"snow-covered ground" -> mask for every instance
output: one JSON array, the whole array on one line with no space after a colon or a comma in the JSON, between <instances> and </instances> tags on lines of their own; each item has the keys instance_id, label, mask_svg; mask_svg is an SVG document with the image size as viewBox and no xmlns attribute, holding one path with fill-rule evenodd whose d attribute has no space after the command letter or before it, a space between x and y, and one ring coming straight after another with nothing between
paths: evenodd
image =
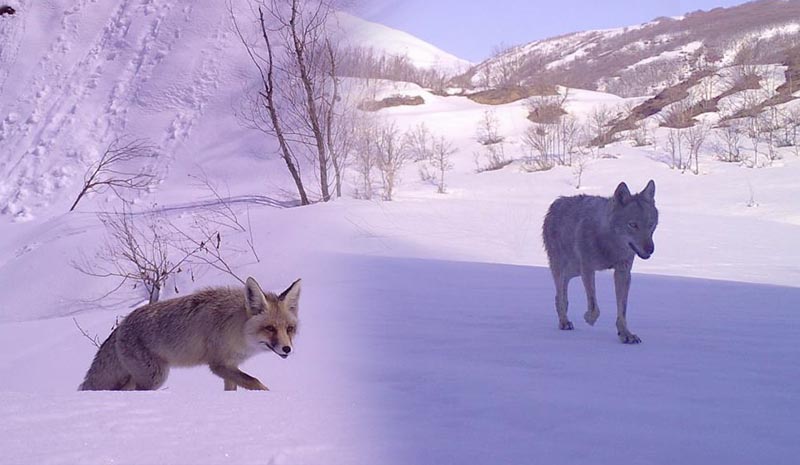
<instances>
[{"instance_id":1,"label":"snow-covered ground","mask_svg":"<svg viewBox=\"0 0 800 465\"><path fill-rule=\"evenodd\" d=\"M232 106L249 72L220 2L156 1L146 2L16 2L20 16L0 19L0 37L9 37L12 47L2 49L0 77L0 199L6 208L0 227L0 463L273 463L277 464L472 463L663 463L790 464L800 453L793 429L800 412L800 313L800 160L788 148L774 165L757 169L717 162L704 150L700 176L671 170L664 162L663 132L656 147L608 146L588 164L578 191L570 167L529 174L514 164L498 171L475 174L475 126L487 108L462 97L439 97L408 84L385 92L423 95L426 104L380 111L404 129L424 121L434 134L447 136L459 150L447 178L447 195L419 180L417 164L408 165L393 202L344 199L302 208L282 208L287 176L260 136L237 125ZM238 274L255 276L267 288L278 290L302 276L301 333L288 360L261 354L242 366L270 387L270 393L222 392L222 383L205 368L175 369L161 391L146 393L75 393L96 349L74 325L105 338L115 321L137 305L136 290L94 303L114 283L80 274L69 264L102 244L103 230L94 213L113 205L113 197L94 196L72 214L66 214L91 149L121 129L150 138L170 154L162 184L139 201L139 207L158 209L174 221L184 221L213 197L186 174L206 173L236 200L231 206L243 217L249 215L260 263L246 253L233 257ZM620 345L615 334L613 288L607 272L597 277L601 318L593 329L581 321L585 300L578 280L569 289L575 332L557 330L551 281L540 239L541 222L549 202L559 196L579 193L609 195L621 179L637 190L654 178L660 217L654 257L635 263L628 320L644 343L638 346ZM519 139L529 123L522 102L494 107L511 158L523 154ZM621 105L625 100L611 95L572 89L565 107L582 119L597 105ZM210 285L235 283L216 271L171 282L164 298ZM235 233L229 240L242 245L247 235Z\"/></svg>"}]
</instances>

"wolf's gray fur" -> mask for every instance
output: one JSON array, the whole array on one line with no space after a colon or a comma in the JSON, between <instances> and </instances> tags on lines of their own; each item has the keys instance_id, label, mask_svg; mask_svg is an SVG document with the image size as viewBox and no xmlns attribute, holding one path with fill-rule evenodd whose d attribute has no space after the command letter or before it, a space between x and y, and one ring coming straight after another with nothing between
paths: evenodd
<instances>
[{"instance_id":1,"label":"wolf's gray fur","mask_svg":"<svg viewBox=\"0 0 800 465\"><path fill-rule=\"evenodd\" d=\"M642 192L632 195L624 182L620 184L611 198L583 195L559 198L551 204L544 221L543 238L556 288L556 306L561 330L573 330L573 325L567 318L568 301L567 296L568 283L573 277L581 276L587 295L588 309L584 316L587 323L593 326L599 316L595 287L595 271L613 268L617 306L617 327L619 337L623 343L633 344L642 342L640 338L628 330L626 318L627 301L631 278L631 268L636 255L643 259L648 259L654 251L653 233L658 223L658 212L655 205L655 183L651 179Z\"/></svg>"},{"instance_id":2,"label":"wolf's gray fur","mask_svg":"<svg viewBox=\"0 0 800 465\"><path fill-rule=\"evenodd\" d=\"M235 390L237 386L254 390L268 390L259 380L237 369L240 363L257 353L271 351L285 359L292 350L292 339L297 332L300 288L300 279L279 295L264 293L254 278L249 278L243 289L211 288L186 296L146 305L135 310L127 316L100 347L79 390L156 390L165 382L171 366L208 365L212 372L223 379L225 390Z\"/></svg>"}]
</instances>

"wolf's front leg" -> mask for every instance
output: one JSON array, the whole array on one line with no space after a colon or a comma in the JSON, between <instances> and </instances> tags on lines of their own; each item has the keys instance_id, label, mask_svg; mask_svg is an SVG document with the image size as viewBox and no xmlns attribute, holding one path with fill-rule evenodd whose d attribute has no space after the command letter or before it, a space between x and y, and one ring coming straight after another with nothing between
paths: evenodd
<instances>
[{"instance_id":1,"label":"wolf's front leg","mask_svg":"<svg viewBox=\"0 0 800 465\"><path fill-rule=\"evenodd\" d=\"M621 341L626 344L637 344L641 342L640 338L629 331L627 327L626 314L628 296L631 280L631 274L632 260L615 268L614 275L615 289L617 304L617 319L616 324L618 331L618 335Z\"/></svg>"},{"instance_id":2,"label":"wolf's front leg","mask_svg":"<svg viewBox=\"0 0 800 465\"><path fill-rule=\"evenodd\" d=\"M265 391L270 390L256 378L243 372L237 368L230 367L223 365L210 365L211 371L225 381L225 390L234 390L237 385L249 390L259 390ZM229 389L232 385L234 389Z\"/></svg>"},{"instance_id":3,"label":"wolf's front leg","mask_svg":"<svg viewBox=\"0 0 800 465\"><path fill-rule=\"evenodd\" d=\"M587 298L588 309L584 316L585 321L590 325L594 325L599 317L600 313L599 308L597 303L595 283L595 273L593 270L583 269L581 272L581 276L584 286Z\"/></svg>"}]
</instances>

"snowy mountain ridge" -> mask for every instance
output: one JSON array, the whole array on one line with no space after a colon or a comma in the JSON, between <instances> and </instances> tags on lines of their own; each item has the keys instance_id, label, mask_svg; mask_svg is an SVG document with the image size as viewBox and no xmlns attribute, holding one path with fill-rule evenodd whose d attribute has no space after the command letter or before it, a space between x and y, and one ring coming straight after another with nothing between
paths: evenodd
<instances>
[{"instance_id":1,"label":"snowy mountain ridge","mask_svg":"<svg viewBox=\"0 0 800 465\"><path fill-rule=\"evenodd\" d=\"M774 64L798 59L800 52L800 2L793 0L760 0L732 7L693 12L676 18L663 17L641 24L621 28L584 31L536 41L511 48L475 66L462 78L475 86L490 87L547 83L610 92L626 97L652 95L666 87L676 84L698 70L741 64Z\"/></svg>"}]
</instances>

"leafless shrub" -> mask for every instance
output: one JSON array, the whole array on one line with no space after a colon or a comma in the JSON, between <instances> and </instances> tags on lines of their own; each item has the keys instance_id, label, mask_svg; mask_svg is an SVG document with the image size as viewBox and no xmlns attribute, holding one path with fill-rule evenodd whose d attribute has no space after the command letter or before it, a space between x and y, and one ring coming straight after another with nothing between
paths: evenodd
<instances>
[{"instance_id":1,"label":"leafless shrub","mask_svg":"<svg viewBox=\"0 0 800 465\"><path fill-rule=\"evenodd\" d=\"M476 137L479 143L485 146L502 143L506 138L500 134L500 129L499 120L494 110L485 110L476 130Z\"/></svg>"},{"instance_id":2,"label":"leafless shrub","mask_svg":"<svg viewBox=\"0 0 800 465\"><path fill-rule=\"evenodd\" d=\"M433 156L431 160L433 167L437 170L438 174L437 181L438 193L445 193L446 184L445 183L445 173L453 168L453 165L451 161L451 156L457 152L452 143L443 137L439 137L434 141L433 148Z\"/></svg>"},{"instance_id":3,"label":"leafless shrub","mask_svg":"<svg viewBox=\"0 0 800 465\"><path fill-rule=\"evenodd\" d=\"M506 155L504 142L484 146L481 151L475 152L474 156L477 172L495 171L503 168L513 162Z\"/></svg>"},{"instance_id":4,"label":"leafless shrub","mask_svg":"<svg viewBox=\"0 0 800 465\"><path fill-rule=\"evenodd\" d=\"M489 86L493 85L500 88L517 86L521 85L521 78L520 71L524 64L524 59L523 55L514 52L516 47L507 45L502 43L495 46L492 51L493 63L493 79L489 79Z\"/></svg>"},{"instance_id":5,"label":"leafless shrub","mask_svg":"<svg viewBox=\"0 0 800 465\"><path fill-rule=\"evenodd\" d=\"M375 181L374 178L374 172L378 165L378 157L376 141L378 136L378 128L372 120L364 118L360 122L355 129L355 154L354 167L357 174L357 183L356 196L366 200L371 200L374 194Z\"/></svg>"},{"instance_id":6,"label":"leafless shrub","mask_svg":"<svg viewBox=\"0 0 800 465\"><path fill-rule=\"evenodd\" d=\"M685 129L677 128L669 128L666 144L666 148L671 158L670 161L670 168L674 169L678 169L683 172L690 167L691 158L687 156L685 158L686 131Z\"/></svg>"},{"instance_id":7,"label":"leafless shrub","mask_svg":"<svg viewBox=\"0 0 800 465\"><path fill-rule=\"evenodd\" d=\"M769 164L781 158L780 152L778 150L782 122L780 113L777 107L773 106L768 106L758 117L758 122L763 141L765 142L767 148L766 157Z\"/></svg>"},{"instance_id":8,"label":"leafless shrub","mask_svg":"<svg viewBox=\"0 0 800 465\"><path fill-rule=\"evenodd\" d=\"M89 341L95 348L99 349L102 345L102 341L97 334L91 335L81 326L76 318L73 318L73 321L76 327L83 337ZM119 324L119 318L117 318L114 323L110 329L109 333L115 330Z\"/></svg>"},{"instance_id":9,"label":"leafless shrub","mask_svg":"<svg viewBox=\"0 0 800 465\"><path fill-rule=\"evenodd\" d=\"M407 131L403 137L403 142L404 148L411 160L417 162L429 160L433 159L434 149L434 143L432 134L424 122L418 124L413 128Z\"/></svg>"},{"instance_id":10,"label":"leafless shrub","mask_svg":"<svg viewBox=\"0 0 800 465\"><path fill-rule=\"evenodd\" d=\"M695 175L699 174L699 154L704 144L708 134L709 128L704 124L696 124L685 131L685 138L689 151L688 165ZM694 161L694 166L692 169L692 161Z\"/></svg>"},{"instance_id":11,"label":"leafless shrub","mask_svg":"<svg viewBox=\"0 0 800 465\"><path fill-rule=\"evenodd\" d=\"M743 160L741 149L741 137L739 124L732 121L729 122L718 131L720 142L714 144L713 149L718 160L730 163L741 163Z\"/></svg>"},{"instance_id":12,"label":"leafless shrub","mask_svg":"<svg viewBox=\"0 0 800 465\"><path fill-rule=\"evenodd\" d=\"M193 213L186 224L182 226L175 223L158 211L133 212L126 202L122 209L99 214L98 218L105 228L106 237L91 259L84 255L72 264L77 270L90 276L117 279L117 284L106 296L119 291L126 283L133 282L133 289L144 288L149 303L157 302L170 279L181 273L189 273L193 281L197 267L212 268L227 274L244 283L242 279L234 270L226 256L245 253L222 240L229 234L247 231L229 205L218 205ZM253 246L251 233L248 243L254 256L258 259ZM175 284L175 293L180 292Z\"/></svg>"},{"instance_id":13,"label":"leafless shrub","mask_svg":"<svg viewBox=\"0 0 800 465\"><path fill-rule=\"evenodd\" d=\"M631 138L634 143L635 147L641 147L653 144L653 140L650 129L649 124L647 119L644 119L637 122L635 128L631 132Z\"/></svg>"},{"instance_id":14,"label":"leafless shrub","mask_svg":"<svg viewBox=\"0 0 800 465\"><path fill-rule=\"evenodd\" d=\"M581 151L574 159L572 167L573 178L575 182L575 189L581 189L583 175L590 161L591 157L591 152L587 151Z\"/></svg>"},{"instance_id":15,"label":"leafless shrub","mask_svg":"<svg viewBox=\"0 0 800 465\"><path fill-rule=\"evenodd\" d=\"M597 105L591 112L588 120L592 138L595 141L596 145L603 146L611 142L611 139L608 132L608 127L612 121L614 116L614 112L608 105Z\"/></svg>"},{"instance_id":16,"label":"leafless shrub","mask_svg":"<svg viewBox=\"0 0 800 465\"><path fill-rule=\"evenodd\" d=\"M449 79L449 74L435 68L420 68L414 65L412 59L405 55L390 54L372 47L360 45L356 46L343 47L340 54L340 72L342 76L354 77L366 80L375 80L380 79L414 83L424 88L429 88L439 92L445 88Z\"/></svg>"},{"instance_id":17,"label":"leafless shrub","mask_svg":"<svg viewBox=\"0 0 800 465\"><path fill-rule=\"evenodd\" d=\"M531 156L526 161L524 169L531 171L543 171L551 169L555 166L556 162L554 153L557 142L557 133L555 125L545 124L536 124L527 128L523 137L523 142L529 149Z\"/></svg>"},{"instance_id":18,"label":"leafless shrub","mask_svg":"<svg viewBox=\"0 0 800 465\"><path fill-rule=\"evenodd\" d=\"M420 180L426 183L429 183L433 185L438 185L436 172L428 162L424 162L419 167L419 171Z\"/></svg>"},{"instance_id":19,"label":"leafless shrub","mask_svg":"<svg viewBox=\"0 0 800 465\"><path fill-rule=\"evenodd\" d=\"M555 124L535 124L527 128L522 141L532 155L527 161L526 165L532 165L533 170L538 171L551 168L556 165L562 165L571 166L581 144L581 139L585 138L585 129L580 126L575 118L568 116L560 118Z\"/></svg>"},{"instance_id":20,"label":"leafless shrub","mask_svg":"<svg viewBox=\"0 0 800 465\"><path fill-rule=\"evenodd\" d=\"M392 123L388 123L379 128L376 141L377 165L380 172L383 186L383 200L392 201L395 188L399 179L400 172L402 168L409 159L409 155L404 149L400 133L396 126Z\"/></svg>"},{"instance_id":21,"label":"leafless shrub","mask_svg":"<svg viewBox=\"0 0 800 465\"><path fill-rule=\"evenodd\" d=\"M529 112L528 119L535 123L550 124L555 124L567 113L564 109L564 104L568 96L568 91L561 95L543 95L531 97L526 101L526 106Z\"/></svg>"},{"instance_id":22,"label":"leafless shrub","mask_svg":"<svg viewBox=\"0 0 800 465\"><path fill-rule=\"evenodd\" d=\"M660 125L664 127L681 129L691 127L694 123L691 113L691 106L687 100L681 100L671 105L660 114Z\"/></svg>"},{"instance_id":23,"label":"leafless shrub","mask_svg":"<svg viewBox=\"0 0 800 465\"><path fill-rule=\"evenodd\" d=\"M789 147L794 147L796 155L798 152L798 128L800 128L800 107L795 106L794 108L786 109L781 113L780 133L778 146Z\"/></svg>"},{"instance_id":24,"label":"leafless shrub","mask_svg":"<svg viewBox=\"0 0 800 465\"><path fill-rule=\"evenodd\" d=\"M759 148L761 144L763 135L760 120L757 114L743 119L744 121L743 128L746 135L750 140L753 151L753 159L748 161L750 167L759 167Z\"/></svg>"},{"instance_id":25,"label":"leafless shrub","mask_svg":"<svg viewBox=\"0 0 800 465\"><path fill-rule=\"evenodd\" d=\"M156 148L144 139L137 139L123 136L115 139L108 145L98 161L89 166L84 175L84 180L81 190L72 205L69 211L73 211L81 200L90 192L102 193L110 189L118 198L123 199L123 191L142 191L147 189L152 183L155 177L154 168L148 161L157 157Z\"/></svg>"}]
</instances>

